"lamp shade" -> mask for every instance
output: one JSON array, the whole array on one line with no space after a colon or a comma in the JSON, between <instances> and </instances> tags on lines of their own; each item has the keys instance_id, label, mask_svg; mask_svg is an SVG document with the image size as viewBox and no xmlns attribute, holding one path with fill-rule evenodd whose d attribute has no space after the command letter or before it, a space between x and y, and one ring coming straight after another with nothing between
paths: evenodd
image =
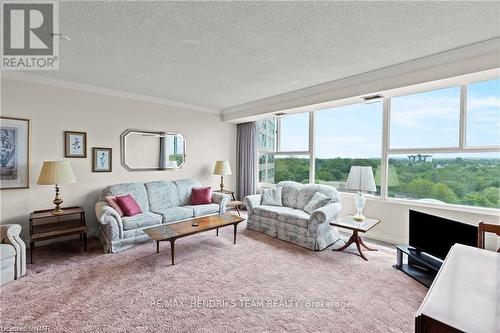
<instances>
[{"instance_id":1,"label":"lamp shade","mask_svg":"<svg viewBox=\"0 0 500 333\"><path fill-rule=\"evenodd\" d=\"M216 161L216 163L214 169L214 175L220 175L222 176L227 175L231 175L232 174L230 166L229 161Z\"/></svg>"},{"instance_id":2,"label":"lamp shade","mask_svg":"<svg viewBox=\"0 0 500 333\"><path fill-rule=\"evenodd\" d=\"M37 183L40 185L56 185L70 183L75 183L76 181L71 165L69 161L45 161L42 166L42 168Z\"/></svg>"},{"instance_id":3,"label":"lamp shade","mask_svg":"<svg viewBox=\"0 0 500 333\"><path fill-rule=\"evenodd\" d=\"M347 183L345 188L351 190L363 191L376 192L376 187L372 167L370 166L351 166L350 172L348 178Z\"/></svg>"}]
</instances>

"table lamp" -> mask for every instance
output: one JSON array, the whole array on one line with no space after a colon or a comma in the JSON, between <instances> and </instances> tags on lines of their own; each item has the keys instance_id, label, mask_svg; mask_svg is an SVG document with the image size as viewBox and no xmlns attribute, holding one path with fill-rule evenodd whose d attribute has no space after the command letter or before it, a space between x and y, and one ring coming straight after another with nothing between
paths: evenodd
<instances>
[{"instance_id":1,"label":"table lamp","mask_svg":"<svg viewBox=\"0 0 500 333\"><path fill-rule=\"evenodd\" d=\"M45 161L43 163L39 178L38 179L37 184L42 185L55 185L55 198L53 202L56 206L52 213L55 215L59 215L63 213L63 210L59 207L63 202L60 196L60 192L59 187L60 184L75 183L76 181L71 165L69 161Z\"/></svg>"},{"instance_id":2,"label":"table lamp","mask_svg":"<svg viewBox=\"0 0 500 333\"><path fill-rule=\"evenodd\" d=\"M223 161L216 161L216 163L214 169L214 175L220 175L221 177L220 189L222 192L224 187L223 180L223 176L232 174L230 166L229 161L225 160Z\"/></svg>"},{"instance_id":3,"label":"table lamp","mask_svg":"<svg viewBox=\"0 0 500 333\"><path fill-rule=\"evenodd\" d=\"M351 166L350 172L348 178L345 189L358 191L358 194L355 198L355 204L357 211L356 215L353 216L353 220L359 221L363 221L365 217L363 216L362 211L365 205L366 199L363 195L362 191L376 192L376 187L372 167L370 166Z\"/></svg>"}]
</instances>

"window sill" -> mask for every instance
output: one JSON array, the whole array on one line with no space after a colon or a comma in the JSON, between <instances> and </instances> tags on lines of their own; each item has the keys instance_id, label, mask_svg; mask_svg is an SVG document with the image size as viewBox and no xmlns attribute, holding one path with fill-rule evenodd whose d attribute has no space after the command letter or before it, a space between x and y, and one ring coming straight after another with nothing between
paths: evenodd
<instances>
[{"instance_id":1,"label":"window sill","mask_svg":"<svg viewBox=\"0 0 500 333\"><path fill-rule=\"evenodd\" d=\"M500 216L500 209L492 208L469 206L449 204L442 204L425 202L421 202L414 200L405 199L387 198L383 198L379 196L369 195L365 195L367 201L371 201L384 202L393 204L418 207L445 210L461 212L478 214L482 214L496 217ZM345 192L339 192L341 196L352 197L352 198L356 196L356 194Z\"/></svg>"}]
</instances>

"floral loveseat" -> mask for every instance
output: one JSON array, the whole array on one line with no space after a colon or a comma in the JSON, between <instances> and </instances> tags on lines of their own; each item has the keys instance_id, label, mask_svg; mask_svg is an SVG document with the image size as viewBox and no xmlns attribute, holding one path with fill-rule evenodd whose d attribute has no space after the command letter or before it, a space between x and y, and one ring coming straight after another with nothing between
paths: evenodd
<instances>
[{"instance_id":1,"label":"floral loveseat","mask_svg":"<svg viewBox=\"0 0 500 333\"><path fill-rule=\"evenodd\" d=\"M337 191L333 186L310 184L305 185L290 181L277 183L276 187L282 187L282 206L276 206L262 205L262 195L253 195L243 198L248 212L247 228L265 233L270 236L293 243L312 250L322 250L334 243L339 239L338 231L334 228L330 227L329 222L336 219L341 210L340 197ZM317 209L310 214L303 210L317 191L331 199L329 203Z\"/></svg>"},{"instance_id":2,"label":"floral loveseat","mask_svg":"<svg viewBox=\"0 0 500 333\"><path fill-rule=\"evenodd\" d=\"M99 200L95 205L96 215L100 224L99 237L106 253L119 251L151 239L143 232L144 228L162 224L176 222L195 217L224 213L230 196L220 193L214 193L212 197L212 203L203 205L191 205L191 188L202 186L199 182L189 179L183 179L174 181L156 181L145 183L129 183L112 185L105 188L101 194ZM131 217L121 216L107 203L106 196L131 194L142 209L142 213Z\"/></svg>"}]
</instances>

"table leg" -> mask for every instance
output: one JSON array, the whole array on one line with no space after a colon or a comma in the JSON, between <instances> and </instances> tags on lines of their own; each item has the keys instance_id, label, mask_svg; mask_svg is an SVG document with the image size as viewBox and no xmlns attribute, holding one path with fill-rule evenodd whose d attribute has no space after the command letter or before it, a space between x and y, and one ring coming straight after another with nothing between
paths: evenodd
<instances>
[{"instance_id":1,"label":"table leg","mask_svg":"<svg viewBox=\"0 0 500 333\"><path fill-rule=\"evenodd\" d=\"M30 263L33 264L33 253L35 248L35 244L34 242L30 242Z\"/></svg>"},{"instance_id":2,"label":"table leg","mask_svg":"<svg viewBox=\"0 0 500 333\"><path fill-rule=\"evenodd\" d=\"M360 256L366 261L368 261L368 260L364 255L362 251L360 246L360 242L358 241L356 241L356 246L358 250Z\"/></svg>"},{"instance_id":3,"label":"table leg","mask_svg":"<svg viewBox=\"0 0 500 333\"><path fill-rule=\"evenodd\" d=\"M157 244L156 248L157 246L157 253L159 253L159 241L156 241L156 246Z\"/></svg>"},{"instance_id":4,"label":"table leg","mask_svg":"<svg viewBox=\"0 0 500 333\"><path fill-rule=\"evenodd\" d=\"M171 248L171 257L172 265L175 265L174 260L174 253L175 255L174 250L175 252L174 244L175 240L171 240L170 242Z\"/></svg>"},{"instance_id":5,"label":"table leg","mask_svg":"<svg viewBox=\"0 0 500 333\"><path fill-rule=\"evenodd\" d=\"M83 233L82 237L83 235L84 248L84 252L87 252L87 235L88 234L84 233Z\"/></svg>"},{"instance_id":6,"label":"table leg","mask_svg":"<svg viewBox=\"0 0 500 333\"><path fill-rule=\"evenodd\" d=\"M237 227L238 223L235 223L234 226L234 231L233 244L237 244L236 243Z\"/></svg>"},{"instance_id":7,"label":"table leg","mask_svg":"<svg viewBox=\"0 0 500 333\"><path fill-rule=\"evenodd\" d=\"M237 211L239 217L240 216L241 216L240 212L239 205L236 205L235 207Z\"/></svg>"},{"instance_id":8,"label":"table leg","mask_svg":"<svg viewBox=\"0 0 500 333\"><path fill-rule=\"evenodd\" d=\"M219 228L216 228L216 236L220 235L219 234Z\"/></svg>"}]
</instances>

